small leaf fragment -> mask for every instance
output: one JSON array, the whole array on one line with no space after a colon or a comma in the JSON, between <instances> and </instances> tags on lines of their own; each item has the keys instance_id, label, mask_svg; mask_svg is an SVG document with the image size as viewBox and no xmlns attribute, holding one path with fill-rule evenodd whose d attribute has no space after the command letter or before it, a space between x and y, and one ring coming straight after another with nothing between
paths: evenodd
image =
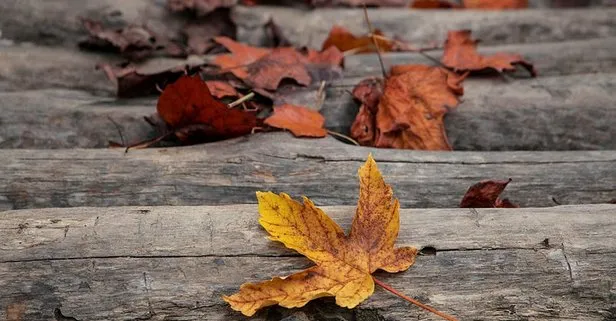
<instances>
[{"instance_id":1,"label":"small leaf fragment","mask_svg":"<svg viewBox=\"0 0 616 321\"><path fill-rule=\"evenodd\" d=\"M508 199L500 199L499 197L506 187L511 181L511 179L507 180L487 180L481 181L469 187L460 204L460 208L516 208L520 206L511 203Z\"/></svg>"}]
</instances>

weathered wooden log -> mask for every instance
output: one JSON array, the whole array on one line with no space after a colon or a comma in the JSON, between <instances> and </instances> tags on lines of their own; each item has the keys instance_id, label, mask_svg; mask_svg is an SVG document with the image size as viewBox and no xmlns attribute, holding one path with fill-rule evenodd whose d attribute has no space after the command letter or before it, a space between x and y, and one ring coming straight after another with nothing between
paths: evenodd
<instances>
[{"instance_id":1,"label":"weathered wooden log","mask_svg":"<svg viewBox=\"0 0 616 321\"><path fill-rule=\"evenodd\" d=\"M244 320L241 314L232 311L221 299L221 295L235 293L241 284L290 274L311 265L308 261L280 244L267 240L257 221L256 205L234 205L221 207L150 207L47 209L3 212L0 218L0 314L6 320L65 320L61 316L82 320L150 319L155 320ZM429 247L434 255L422 255L408 271L395 274L377 272L376 276L402 292L465 320L479 319L508 320L531 317L535 320L569 319L582 320L612 320L616 315L615 287L616 247L613 232L616 227L616 206L612 205L516 209L444 209L402 210L398 244ZM377 288L374 295L353 310L336 307L331 299L320 299L304 308L291 310L273 307L257 314L255 320L303 320L309 317L319 320L337 318L370 321L383 320L438 319ZM324 207L325 211L347 230L354 212L354 207Z\"/></svg>"},{"instance_id":2,"label":"weathered wooden log","mask_svg":"<svg viewBox=\"0 0 616 321\"><path fill-rule=\"evenodd\" d=\"M566 10L550 9L503 11L404 10L399 8L369 9L370 18L373 24L389 35L397 35L412 41L422 43L442 40L448 29L471 28L475 35L487 43L541 42L561 40L584 39L616 35L616 27L612 18L616 13L616 9L609 8L575 9ZM119 26L131 23L145 23L157 33L170 37L176 36L181 26L186 20L181 15L170 14L165 6L166 1L146 0L133 0L129 2L120 0L81 1L51 0L43 1L4 0L0 4L0 28L5 38L49 45L74 45L85 33L79 22L78 17L99 19L113 26ZM333 23L342 24L359 33L366 33L362 9L320 9L308 12L304 9L267 7L245 7L239 6L234 9L234 19L238 25L238 35L241 40L256 43L262 42L264 35L264 26L271 17L280 26L285 36L298 45L310 45L319 47Z\"/></svg>"},{"instance_id":3,"label":"weathered wooden log","mask_svg":"<svg viewBox=\"0 0 616 321\"><path fill-rule=\"evenodd\" d=\"M481 39L483 44L526 43L609 37L616 36L616 24L613 17L616 13L616 9L610 8L576 9L565 10L551 9L495 11L484 11L462 10L457 11L439 10L405 10L389 8L369 10L369 15L372 25L391 37L396 37L419 45L434 42L440 44L444 41L448 30L463 29L471 29L475 38ZM238 39L244 42L259 44L265 42L266 37L264 25L271 19L279 26L282 33L288 40L297 45L303 45L319 49L334 24L343 25L355 34L364 34L368 32L362 9L329 9L315 10L308 13L304 10L275 7L236 7L233 12L235 21L238 26Z\"/></svg>"},{"instance_id":4,"label":"weathered wooden log","mask_svg":"<svg viewBox=\"0 0 616 321\"><path fill-rule=\"evenodd\" d=\"M111 55L98 54L59 47L51 47L27 45L0 46L0 83L3 89L13 91L31 89L54 88L80 89L100 95L115 95L115 87L100 70L95 70L95 65L102 62L115 63L120 61L118 57ZM557 76L588 73L605 73L616 72L616 58L613 52L616 47L616 37L609 38L537 44L525 44L486 46L480 46L479 51L484 54L492 54L498 52L506 52L519 53L534 64L540 76ZM380 67L376 55L364 54L345 57L345 78L372 76L381 74ZM418 53L389 53L383 55L386 66L415 63L432 64L432 62ZM162 70L170 66L180 66L186 62L180 59L164 59L156 58L148 62L148 69ZM426 53L439 60L442 52L437 50ZM213 56L204 56L205 61ZM523 75L527 74L524 70Z\"/></svg>"},{"instance_id":5,"label":"weathered wooden log","mask_svg":"<svg viewBox=\"0 0 616 321\"><path fill-rule=\"evenodd\" d=\"M465 82L464 102L446 117L446 130L454 150L571 150L616 149L616 128L611 124L616 117L616 99L611 89L616 83L614 74L590 74L574 76L505 81L498 79L472 79ZM107 146L108 140L119 140L118 130L109 118L118 123L127 141L134 142L154 135L151 128L143 121L143 116L155 113L155 98L121 101L93 96L79 91L59 90L43 90L5 93L0 93L0 108L4 111L0 115L0 148L70 148L75 147L90 148ZM350 78L334 84L327 92L327 98L321 112L326 117L326 126L335 131L348 132L359 107L348 93L360 78Z\"/></svg>"},{"instance_id":6,"label":"weathered wooden log","mask_svg":"<svg viewBox=\"0 0 616 321\"><path fill-rule=\"evenodd\" d=\"M218 205L256 202L254 194L256 190L284 191L294 195L308 195L319 205L342 205L355 204L357 197L357 169L370 152L374 154L388 180L394 187L404 207L456 207L468 187L484 179L513 179L505 193L513 202L528 207L553 206L555 201L564 204L601 203L616 199L616 151L524 152L427 152L365 148L348 145L331 138L307 140L297 139L286 133L269 133L215 143L182 148L133 150L125 154L123 150L114 149L82 150L4 150L0 157L0 209L56 207L143 205Z\"/></svg>"},{"instance_id":7,"label":"weathered wooden log","mask_svg":"<svg viewBox=\"0 0 616 321\"><path fill-rule=\"evenodd\" d=\"M109 146L108 141L122 142L122 136L128 142L136 142L156 136L153 128L142 118L156 112L156 104L151 99L141 100L118 101L112 98L97 97L78 90L51 89L49 90L40 90L0 93L0 125L0 148L72 148L79 147L104 148Z\"/></svg>"}]
</instances>

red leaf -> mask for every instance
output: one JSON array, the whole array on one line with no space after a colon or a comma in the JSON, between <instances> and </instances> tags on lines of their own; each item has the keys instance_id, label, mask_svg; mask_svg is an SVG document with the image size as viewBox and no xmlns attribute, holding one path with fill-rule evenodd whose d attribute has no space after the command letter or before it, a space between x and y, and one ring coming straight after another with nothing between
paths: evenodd
<instances>
[{"instance_id":1,"label":"red leaf","mask_svg":"<svg viewBox=\"0 0 616 321\"><path fill-rule=\"evenodd\" d=\"M274 107L274 113L265 120L265 124L273 127L290 130L295 136L300 137L304 136L309 137L324 137L327 135L327 131L323 128L325 121L324 117L319 112L300 106L286 104L278 107Z\"/></svg>"},{"instance_id":2,"label":"red leaf","mask_svg":"<svg viewBox=\"0 0 616 321\"><path fill-rule=\"evenodd\" d=\"M257 124L257 120L254 114L237 109L231 109L225 104L213 98L206 84L197 76L183 76L174 83L167 86L159 98L157 106L158 113L169 126L177 130L192 125L197 125L198 131L208 141L240 136L250 133Z\"/></svg>"},{"instance_id":3,"label":"red leaf","mask_svg":"<svg viewBox=\"0 0 616 321\"><path fill-rule=\"evenodd\" d=\"M506 181L498 180L485 180L475 184L470 187L465 194L460 204L460 208L517 208L518 206L512 203L507 199L499 199L500 195L512 179Z\"/></svg>"}]
</instances>

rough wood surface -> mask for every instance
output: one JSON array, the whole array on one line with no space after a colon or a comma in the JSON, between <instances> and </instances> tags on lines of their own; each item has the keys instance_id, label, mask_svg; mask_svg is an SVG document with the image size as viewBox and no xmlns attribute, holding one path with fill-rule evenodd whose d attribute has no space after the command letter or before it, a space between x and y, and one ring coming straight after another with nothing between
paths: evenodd
<instances>
[{"instance_id":1,"label":"rough wood surface","mask_svg":"<svg viewBox=\"0 0 616 321\"><path fill-rule=\"evenodd\" d=\"M603 203L616 198L616 151L522 152L427 152L375 149L347 145L332 138L309 140L297 139L286 133L268 133L216 143L182 148L134 150L126 154L117 149L81 150L4 150L0 157L0 209L56 207L141 205L207 205L249 203L255 202L254 190L285 191L295 195L308 195L319 205L346 205L355 203L357 196L357 169L370 152L374 154L388 180L394 187L404 207L456 207L469 186L483 179L513 179L504 195L523 206L554 206L553 198L562 204Z\"/></svg>"},{"instance_id":2,"label":"rough wood surface","mask_svg":"<svg viewBox=\"0 0 616 321\"><path fill-rule=\"evenodd\" d=\"M589 74L563 77L549 77L534 79L518 79L506 82L501 79L472 79L465 82L465 93L462 104L446 117L446 130L454 150L591 150L616 149L616 127L611 125L616 117L616 98L613 94L616 78L613 74ZM109 118L119 124L124 135L130 143L155 135L142 117L155 113L155 98L119 101L90 95L81 91L52 89L0 93L0 108L4 111L0 115L0 148L95 148L106 147L108 140L120 141L118 131ZM320 112L326 117L326 126L335 131L348 132L359 107L348 93L360 78L351 78L335 83L327 92L327 98Z\"/></svg>"},{"instance_id":3,"label":"rough wood surface","mask_svg":"<svg viewBox=\"0 0 616 321\"><path fill-rule=\"evenodd\" d=\"M369 10L370 20L374 27L379 29L389 36L396 36L416 44L435 42L441 44L445 38L448 30L463 29L471 29L474 37L481 39L483 44L529 43L597 38L616 36L616 8L594 8L565 10L551 9L491 11L462 10L458 11L436 10L425 11L421 10L380 9ZM303 10L275 7L238 7L234 9L234 20L238 25L238 37L241 41L256 44L263 43L265 38L264 26L271 18L279 26L284 36L297 45L305 45L309 47L320 48L332 26L338 24L345 26L352 32L358 34L368 33L362 10L337 9L317 10L307 13Z\"/></svg>"},{"instance_id":4,"label":"rough wood surface","mask_svg":"<svg viewBox=\"0 0 616 321\"><path fill-rule=\"evenodd\" d=\"M51 88L81 89L95 94L110 96L115 95L115 87L101 72L94 69L96 64L103 62L113 63L121 61L112 55L97 54L68 48L13 44L15 45L0 46L0 88L5 91ZM479 51L484 54L492 54L498 52L507 52L518 53L534 63L540 76L558 76L589 73L605 73L616 72L616 57L613 53L616 47L616 36L608 38L535 44L522 44L487 46L480 46ZM376 55L364 54L345 57L344 77L348 78L381 75ZM386 65L419 63L433 64L420 54L410 53L391 53L383 55ZM182 65L183 59L158 59L149 61L150 69L160 69L172 65ZM433 57L439 59L442 54L440 50L426 52ZM205 61L212 56L205 56ZM526 71L519 73L526 76Z\"/></svg>"},{"instance_id":5,"label":"rough wood surface","mask_svg":"<svg viewBox=\"0 0 616 321\"><path fill-rule=\"evenodd\" d=\"M0 214L0 306L5 307L0 315L19 315L15 320L48 320L61 315L79 320L243 320L241 316L228 308L219 296L232 293L244 282L268 279L275 275L286 275L311 265L308 261L279 244L266 240L264 231L258 226L256 205L235 205L220 207L141 207L53 209L13 211ZM381 273L375 275L399 290L457 316L462 320L612 320L616 315L616 243L612 235L616 226L616 206L610 205L514 209L448 209L402 210L399 244L436 248L436 255L421 256L409 271L393 275ZM372 297L352 311L335 307L330 300L319 300L305 308L288 311L280 308L272 308L258 314L255 320L300 320L304 317L313 317L317 320L350 319L363 321L423 319L438 320L378 288ZM350 225L354 207L324 207L325 211L346 229Z\"/></svg>"},{"instance_id":6,"label":"rough wood surface","mask_svg":"<svg viewBox=\"0 0 616 321\"><path fill-rule=\"evenodd\" d=\"M584 39L616 35L616 24L612 18L616 13L616 9L610 8L544 9L505 11L445 11L405 10L391 8L369 10L371 20L376 27L391 35L397 35L416 42L441 41L448 29L471 28L475 34L488 43L542 42L560 40ZM5 0L0 3L0 28L5 38L51 45L73 45L85 34L79 23L78 16L103 20L113 26L119 26L131 23L147 23L154 31L170 37L175 36L185 20L181 15L169 14L165 6L166 1L148 0L103 0L93 1L69 0L48 0L44 1L30 0ZM361 9L321 9L310 11L288 8L238 6L234 10L234 19L238 25L238 35L241 40L256 43L262 42L264 36L263 25L272 17L281 26L284 33L292 42L303 45L308 44L319 47L333 23L343 24L358 33L366 33Z\"/></svg>"}]
</instances>

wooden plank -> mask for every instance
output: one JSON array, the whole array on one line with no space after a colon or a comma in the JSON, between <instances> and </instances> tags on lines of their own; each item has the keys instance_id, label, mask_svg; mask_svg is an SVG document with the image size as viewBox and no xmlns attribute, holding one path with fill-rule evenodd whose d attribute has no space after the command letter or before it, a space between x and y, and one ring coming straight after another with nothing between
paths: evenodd
<instances>
[{"instance_id":1,"label":"wooden plank","mask_svg":"<svg viewBox=\"0 0 616 321\"><path fill-rule=\"evenodd\" d=\"M275 275L288 275L311 264L281 245L267 240L264 232L258 225L255 204L211 207L148 207L49 209L4 212L0 217L0 305L16 311L22 311L23 320L48 320L59 314L81 320L137 319L238 320L244 319L226 306L219 296L234 293L242 282L268 279ZM616 244L612 236L616 223L616 206L612 205L516 209L444 209L402 210L399 243L419 247L430 246L436 249L436 255L421 256L409 271L392 275L379 272L376 276L400 290L464 320L471 319L507 320L530 318L537 320L565 319L578 320L610 320L616 307L615 292ZM320 320L335 317L359 320L407 320L411 318L438 320L377 288L374 295L354 310L336 308L331 300L319 300L302 309L290 310L271 308L257 315L255 320L279 320L288 316L292 320L310 317ZM324 207L326 211L347 230L354 211L354 207Z\"/></svg>"},{"instance_id":2,"label":"wooden plank","mask_svg":"<svg viewBox=\"0 0 616 321\"><path fill-rule=\"evenodd\" d=\"M104 75L101 71L94 70L95 64L103 62L115 63L120 61L117 56L78 51L73 48L34 46L30 44L0 47L0 84L4 83L1 88L5 91L12 91L51 88L79 89L99 95L115 96L115 87ZM498 52L509 52L518 53L534 63L540 76L557 76L590 73L607 73L616 72L616 57L612 54L616 47L616 36L610 38L535 44L523 44L488 46L482 46L479 51L484 54L492 54ZM350 55L345 58L344 78L373 76L382 74L375 54ZM419 63L424 64L433 64L420 54L408 53L390 53L383 55L386 65ZM171 65L180 66L185 60L175 59L158 59L150 60L149 65L162 69ZM441 51L430 51L426 53L437 59L441 57ZM205 60L214 56L204 56ZM39 77L43 73L47 77ZM522 75L527 76L525 70Z\"/></svg>"},{"instance_id":3,"label":"wooden plank","mask_svg":"<svg viewBox=\"0 0 616 321\"><path fill-rule=\"evenodd\" d=\"M139 205L217 205L255 202L255 190L284 191L294 195L308 195L319 205L353 205L357 198L357 170L370 151L374 154L383 172L398 194L404 207L456 207L469 186L483 179L513 179L504 196L523 206L554 206L553 198L563 204L601 203L616 199L616 151L522 152L426 152L367 148L348 145L331 138L308 140L297 139L286 133L268 133L203 145L182 148L134 150L125 155L122 150L3 150L0 169L0 209L55 207Z\"/></svg>"},{"instance_id":4,"label":"wooden plank","mask_svg":"<svg viewBox=\"0 0 616 321\"><path fill-rule=\"evenodd\" d=\"M614 74L590 74L574 76L505 81L501 79L471 79L465 82L465 93L462 104L445 118L446 131L454 150L569 150L616 149L616 130L611 121L616 118L616 99L611 90L616 84ZM107 146L107 140L119 140L118 131L109 118L114 119L120 126L125 137L133 142L153 135L149 126L143 120L143 116L155 113L155 98L116 101L73 90L50 89L19 92L0 93L0 108L4 111L0 116L0 148L97 148ZM326 119L326 126L332 130L344 133L348 132L358 110L357 104L347 92L361 79L349 78L335 84L327 92L327 98L321 111Z\"/></svg>"},{"instance_id":5,"label":"wooden plank","mask_svg":"<svg viewBox=\"0 0 616 321\"><path fill-rule=\"evenodd\" d=\"M483 44L496 44L529 43L610 37L616 36L616 24L613 17L616 13L615 8L553 9L485 11L461 10L457 11L439 10L404 10L391 8L369 10L369 16L373 27L381 30L388 36L396 36L416 44L435 42L441 44L444 40L448 30L463 29L471 29L474 37L481 39ZM344 26L354 33L359 34L367 33L363 11L359 9L321 9L309 11L288 8L262 7L238 7L234 9L234 20L238 25L238 37L241 41L256 44L262 43L265 36L264 26L271 18L279 26L284 36L296 45L303 45L313 48L320 48L333 25L338 24Z\"/></svg>"},{"instance_id":6,"label":"wooden plank","mask_svg":"<svg viewBox=\"0 0 616 321\"><path fill-rule=\"evenodd\" d=\"M404 38L417 42L441 41L448 29L471 28L476 35L487 43L543 42L616 36L616 27L612 18L616 12L614 8L539 9L496 12L484 11L433 11L403 10L399 8L369 9L370 19L376 27L391 35L396 34ZM86 17L103 20L113 26L144 22L153 30L166 36L175 36L185 20L184 16L171 14L167 11L164 1L148 0L133 0L129 2L118 0L80 1L51 0L43 1L5 0L0 3L0 10L3 14L0 27L5 38L42 44L72 46L85 34L76 17ZM360 9L321 9L310 11L295 8L273 7L247 7L239 6L234 9L234 19L238 25L238 38L253 43L263 43L263 25L272 17L280 25L285 35L296 44L319 47L333 24L343 24L356 33L366 33L363 21L363 14Z\"/></svg>"},{"instance_id":7,"label":"wooden plank","mask_svg":"<svg viewBox=\"0 0 616 321\"><path fill-rule=\"evenodd\" d=\"M558 42L485 46L481 41L478 50L481 54L489 55L501 52L517 53L533 63L537 70L540 77L592 73L606 73L613 72L616 67L616 58L613 53L616 48L616 38L611 37L607 38ZM382 75L377 56L373 54L360 54L345 57L345 77L364 77L369 75L376 76ZM434 64L422 55L415 53L401 52L399 53L386 53L382 55L386 68L399 64ZM437 60L442 57L442 50L432 50L424 52ZM527 76L529 72L523 70L515 75Z\"/></svg>"},{"instance_id":8,"label":"wooden plank","mask_svg":"<svg viewBox=\"0 0 616 321\"><path fill-rule=\"evenodd\" d=\"M134 142L156 135L148 123L144 121L143 117L156 113L156 104L149 99L144 101L140 100L119 101L112 98L97 97L82 91L61 89L0 93L0 108L3 112L0 116L0 148L67 148L78 147L107 148L109 140L121 141L118 129L114 124L116 121L126 140Z\"/></svg>"}]
</instances>

